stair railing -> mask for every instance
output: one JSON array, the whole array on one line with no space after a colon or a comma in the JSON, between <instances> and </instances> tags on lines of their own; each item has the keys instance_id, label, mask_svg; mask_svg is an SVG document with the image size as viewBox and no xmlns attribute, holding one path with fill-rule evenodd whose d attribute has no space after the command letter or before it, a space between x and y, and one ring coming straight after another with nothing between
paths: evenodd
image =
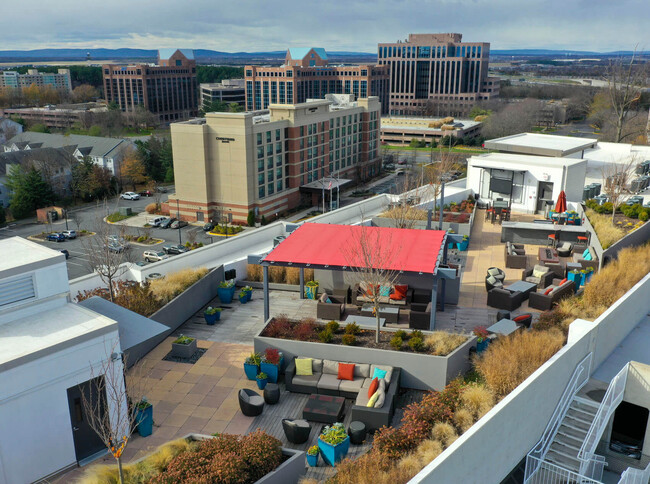
<instances>
[{"instance_id":1,"label":"stair railing","mask_svg":"<svg viewBox=\"0 0 650 484\"><path fill-rule=\"evenodd\" d=\"M650 480L650 462L647 467L644 469L629 468L624 471L618 483L619 484L647 484Z\"/></svg>"}]
</instances>

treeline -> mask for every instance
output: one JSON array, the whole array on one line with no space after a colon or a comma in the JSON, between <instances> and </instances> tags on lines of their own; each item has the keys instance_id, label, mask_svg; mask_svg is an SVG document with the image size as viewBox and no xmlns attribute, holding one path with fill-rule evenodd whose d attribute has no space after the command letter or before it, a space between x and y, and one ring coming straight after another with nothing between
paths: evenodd
<instances>
[{"instance_id":1,"label":"treeline","mask_svg":"<svg viewBox=\"0 0 650 484\"><path fill-rule=\"evenodd\" d=\"M216 83L226 79L244 78L244 67L216 66L205 66L199 65L197 68L197 83Z\"/></svg>"}]
</instances>

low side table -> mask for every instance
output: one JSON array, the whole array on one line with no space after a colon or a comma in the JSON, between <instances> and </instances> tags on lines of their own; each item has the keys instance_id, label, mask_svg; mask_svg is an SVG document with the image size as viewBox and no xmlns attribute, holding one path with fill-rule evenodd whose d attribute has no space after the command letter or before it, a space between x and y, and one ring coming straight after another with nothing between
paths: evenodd
<instances>
[{"instance_id":1,"label":"low side table","mask_svg":"<svg viewBox=\"0 0 650 484\"><path fill-rule=\"evenodd\" d=\"M264 394L264 399L267 404L272 405L277 404L280 398L280 390L278 385L273 383L267 383L264 389L263 396Z\"/></svg>"},{"instance_id":2,"label":"low side table","mask_svg":"<svg viewBox=\"0 0 650 484\"><path fill-rule=\"evenodd\" d=\"M364 423L359 421L352 421L349 426L348 433L350 437L350 442L355 445L361 445L366 437L366 427Z\"/></svg>"},{"instance_id":3,"label":"low side table","mask_svg":"<svg viewBox=\"0 0 650 484\"><path fill-rule=\"evenodd\" d=\"M578 271L582 270L582 265L579 263L571 262L567 262L566 265L566 270L565 277L568 277L568 274L573 270L578 270Z\"/></svg>"}]
</instances>

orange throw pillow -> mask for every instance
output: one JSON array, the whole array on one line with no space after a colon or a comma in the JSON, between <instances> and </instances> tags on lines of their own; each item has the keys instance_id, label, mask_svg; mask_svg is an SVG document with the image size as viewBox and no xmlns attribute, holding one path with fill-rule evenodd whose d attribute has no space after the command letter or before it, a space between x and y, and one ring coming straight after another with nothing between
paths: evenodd
<instances>
[{"instance_id":1,"label":"orange throw pillow","mask_svg":"<svg viewBox=\"0 0 650 484\"><path fill-rule=\"evenodd\" d=\"M379 381L377 377L375 377L372 381L369 387L368 394L368 398L372 397L372 396L377 390L379 385Z\"/></svg>"},{"instance_id":2,"label":"orange throw pillow","mask_svg":"<svg viewBox=\"0 0 650 484\"><path fill-rule=\"evenodd\" d=\"M521 322L527 320L529 317L529 315L526 314L518 316L513 319L514 322Z\"/></svg>"},{"instance_id":3,"label":"orange throw pillow","mask_svg":"<svg viewBox=\"0 0 650 484\"><path fill-rule=\"evenodd\" d=\"M338 379L343 380L347 380L354 381L354 370L355 364L339 363L338 370Z\"/></svg>"},{"instance_id":4,"label":"orange throw pillow","mask_svg":"<svg viewBox=\"0 0 650 484\"><path fill-rule=\"evenodd\" d=\"M552 290L553 292L553 289L556 289L552 286L550 286L544 293L544 295L549 295Z\"/></svg>"},{"instance_id":5,"label":"orange throw pillow","mask_svg":"<svg viewBox=\"0 0 650 484\"><path fill-rule=\"evenodd\" d=\"M559 285L562 285L567 282L567 278L563 278L565 279L562 279Z\"/></svg>"},{"instance_id":6,"label":"orange throw pillow","mask_svg":"<svg viewBox=\"0 0 650 484\"><path fill-rule=\"evenodd\" d=\"M377 285L368 284L366 288L366 296L371 298L379 294L379 286Z\"/></svg>"},{"instance_id":7,"label":"orange throw pillow","mask_svg":"<svg viewBox=\"0 0 650 484\"><path fill-rule=\"evenodd\" d=\"M408 289L408 285L395 285L394 288L394 292L390 294L390 299L397 300L402 300L406 298L407 293Z\"/></svg>"}]
</instances>

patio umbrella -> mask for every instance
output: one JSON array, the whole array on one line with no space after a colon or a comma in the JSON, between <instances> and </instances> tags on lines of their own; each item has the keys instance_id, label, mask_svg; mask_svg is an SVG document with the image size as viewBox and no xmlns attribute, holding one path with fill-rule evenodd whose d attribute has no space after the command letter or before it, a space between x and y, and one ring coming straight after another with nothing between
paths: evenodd
<instances>
[{"instance_id":1,"label":"patio umbrella","mask_svg":"<svg viewBox=\"0 0 650 484\"><path fill-rule=\"evenodd\" d=\"M566 197L564 190L562 190L559 195L558 198L555 208L555 212L557 213L561 213L566 212L567 208Z\"/></svg>"}]
</instances>

